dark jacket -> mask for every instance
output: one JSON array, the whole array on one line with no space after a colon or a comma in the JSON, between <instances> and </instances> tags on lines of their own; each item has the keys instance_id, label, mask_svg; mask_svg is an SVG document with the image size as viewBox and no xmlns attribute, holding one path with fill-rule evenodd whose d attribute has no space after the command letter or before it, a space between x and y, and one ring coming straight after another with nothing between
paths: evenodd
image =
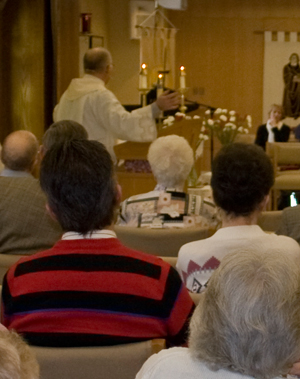
<instances>
[{"instance_id":1,"label":"dark jacket","mask_svg":"<svg viewBox=\"0 0 300 379\"><path fill-rule=\"evenodd\" d=\"M274 133L274 138L275 142L286 142L289 140L290 132L290 127L284 124L283 124L280 130L276 127L272 129ZM264 125L259 126L257 130L256 136L255 143L256 144L260 146L265 150L266 148L266 143L268 140L268 134L269 134L265 123Z\"/></svg>"}]
</instances>

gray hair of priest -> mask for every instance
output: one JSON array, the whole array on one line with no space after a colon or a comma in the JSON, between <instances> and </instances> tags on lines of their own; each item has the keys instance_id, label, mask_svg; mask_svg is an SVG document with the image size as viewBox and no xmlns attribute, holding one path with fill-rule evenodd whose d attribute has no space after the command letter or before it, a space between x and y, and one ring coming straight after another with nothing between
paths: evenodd
<instances>
[{"instance_id":1,"label":"gray hair of priest","mask_svg":"<svg viewBox=\"0 0 300 379\"><path fill-rule=\"evenodd\" d=\"M103 72L106 68L108 65L112 64L112 58L110 53L107 49L100 47L96 47L98 48L93 48L88 50L85 54L83 60L84 69L85 73Z\"/></svg>"},{"instance_id":2,"label":"gray hair of priest","mask_svg":"<svg viewBox=\"0 0 300 379\"><path fill-rule=\"evenodd\" d=\"M257 250L250 249L229 254L223 259L220 265L210 278L207 290L202 295L191 321L190 329L189 346L193 356L205 363L213 370L224 369L237 372L257 378L269 379L287 373L289 369L300 358L300 266L299 257L293 256L284 251L262 253Z\"/></svg>"},{"instance_id":3,"label":"gray hair of priest","mask_svg":"<svg viewBox=\"0 0 300 379\"><path fill-rule=\"evenodd\" d=\"M186 179L190 172L194 162L193 151L186 139L177 135L168 135L157 139L150 145L148 153L148 158L153 174L157 181L157 183L167 188L175 188L179 189L183 186Z\"/></svg>"}]
</instances>

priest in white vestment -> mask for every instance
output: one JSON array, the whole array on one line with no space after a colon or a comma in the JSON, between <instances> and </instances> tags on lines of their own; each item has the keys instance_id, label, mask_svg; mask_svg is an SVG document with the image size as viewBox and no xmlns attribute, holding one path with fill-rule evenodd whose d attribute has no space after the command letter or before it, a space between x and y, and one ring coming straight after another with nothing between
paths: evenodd
<instances>
[{"instance_id":1,"label":"priest in white vestment","mask_svg":"<svg viewBox=\"0 0 300 379\"><path fill-rule=\"evenodd\" d=\"M85 75L81 78L77 78L72 80L69 86L54 109L53 118L55 122L65 119L73 120L83 125L86 129L90 139L99 141L104 144L115 161L115 156L113 148L116 139L120 139L139 142L148 142L154 140L157 135L155 118L158 117L161 111L176 109L179 103L179 97L177 93L172 93L164 92L153 104L138 109L131 112L127 112L112 92L105 87L111 76L113 68L112 59L110 52L103 48L94 48L88 50L84 57L84 65Z\"/></svg>"}]
</instances>

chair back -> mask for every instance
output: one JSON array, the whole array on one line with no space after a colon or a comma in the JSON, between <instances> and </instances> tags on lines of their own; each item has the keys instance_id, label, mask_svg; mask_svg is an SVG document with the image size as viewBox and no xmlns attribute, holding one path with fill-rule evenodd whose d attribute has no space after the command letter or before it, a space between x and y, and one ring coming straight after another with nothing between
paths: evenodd
<instances>
[{"instance_id":1,"label":"chair back","mask_svg":"<svg viewBox=\"0 0 300 379\"><path fill-rule=\"evenodd\" d=\"M22 255L6 254L0 254L0 283L4 282L3 281L3 279L8 269L21 258L26 256Z\"/></svg>"},{"instance_id":2,"label":"chair back","mask_svg":"<svg viewBox=\"0 0 300 379\"><path fill-rule=\"evenodd\" d=\"M141 342L121 345L100 347L55 348L31 346L36 355L40 368L40 379L87 379L91 378L104 379L133 379L136 375L146 360L153 354L158 352L165 347L165 340L159 339Z\"/></svg>"},{"instance_id":3,"label":"chair back","mask_svg":"<svg viewBox=\"0 0 300 379\"><path fill-rule=\"evenodd\" d=\"M272 161L274 157L274 143L266 142L266 153L270 158Z\"/></svg>"},{"instance_id":4,"label":"chair back","mask_svg":"<svg viewBox=\"0 0 300 379\"><path fill-rule=\"evenodd\" d=\"M255 134L246 134L238 133L235 138L234 142L249 144L254 144L256 136Z\"/></svg>"},{"instance_id":5,"label":"chair back","mask_svg":"<svg viewBox=\"0 0 300 379\"><path fill-rule=\"evenodd\" d=\"M124 245L133 249L145 252L151 254L161 256L177 257L180 247L189 242L204 239L209 237L214 233L215 229L207 227L193 227L180 229L172 228L155 229L143 228L137 228L115 225L115 231L117 236Z\"/></svg>"},{"instance_id":6,"label":"chair back","mask_svg":"<svg viewBox=\"0 0 300 379\"><path fill-rule=\"evenodd\" d=\"M175 269L176 269L177 259L179 258L175 257L171 257L161 256L160 258L162 259L171 266Z\"/></svg>"},{"instance_id":7,"label":"chair back","mask_svg":"<svg viewBox=\"0 0 300 379\"><path fill-rule=\"evenodd\" d=\"M273 163L274 169L274 170L278 170L279 166L290 165L300 165L300 143L296 142L297 143L293 143L275 142L277 143L273 143L274 159Z\"/></svg>"},{"instance_id":8,"label":"chair back","mask_svg":"<svg viewBox=\"0 0 300 379\"><path fill-rule=\"evenodd\" d=\"M260 215L258 219L258 225L265 231L271 232L275 232L279 227L281 222L282 216L282 211L265 211L260 214Z\"/></svg>"}]
</instances>

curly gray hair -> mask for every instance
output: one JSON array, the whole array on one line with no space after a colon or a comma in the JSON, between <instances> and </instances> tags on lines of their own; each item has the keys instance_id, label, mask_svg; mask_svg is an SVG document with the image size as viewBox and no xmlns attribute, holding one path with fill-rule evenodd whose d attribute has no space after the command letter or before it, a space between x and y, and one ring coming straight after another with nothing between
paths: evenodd
<instances>
[{"instance_id":1,"label":"curly gray hair","mask_svg":"<svg viewBox=\"0 0 300 379\"><path fill-rule=\"evenodd\" d=\"M204 362L213 370L224 369L234 371L257 378L271 378L287 373L290 368L300 357L300 259L281 251L261 253L249 250L228 254L221 263L210 279L207 290L202 296L191 321L189 345L193 356Z\"/></svg>"}]
</instances>

